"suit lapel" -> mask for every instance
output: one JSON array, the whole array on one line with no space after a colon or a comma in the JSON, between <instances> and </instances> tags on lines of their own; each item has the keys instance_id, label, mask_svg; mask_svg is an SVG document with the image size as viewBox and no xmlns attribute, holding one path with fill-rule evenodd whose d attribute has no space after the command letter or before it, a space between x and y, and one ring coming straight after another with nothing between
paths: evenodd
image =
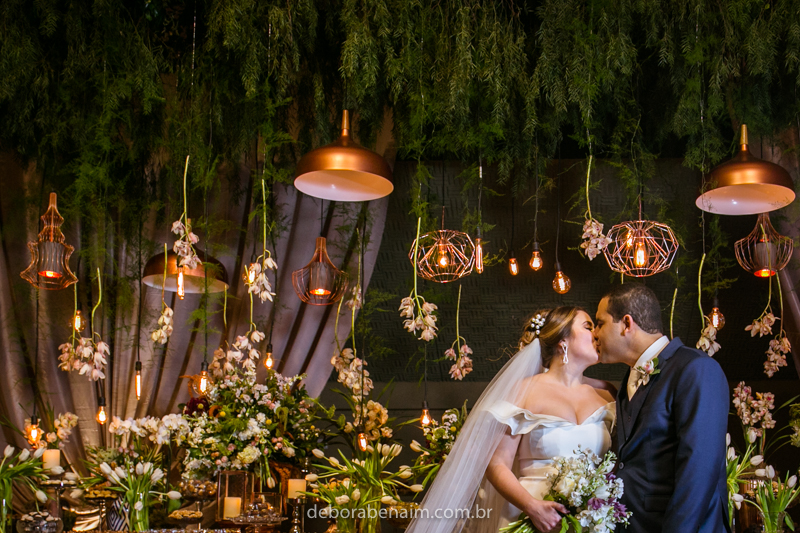
<instances>
[{"instance_id":1,"label":"suit lapel","mask_svg":"<svg viewBox=\"0 0 800 533\"><path fill-rule=\"evenodd\" d=\"M619 392L623 396L625 403L625 407L622 412L623 418L622 423L623 427L624 441L620 446L620 450L629 440L638 418L639 414L651 391L660 378L666 366L668 361L674 354L683 345L680 339L676 337L665 347L658 356L658 368L661 372L651 376L648 384L639 386L636 392L630 402L627 401L627 380L631 370L629 369L623 382Z\"/></svg>"},{"instance_id":2,"label":"suit lapel","mask_svg":"<svg viewBox=\"0 0 800 533\"><path fill-rule=\"evenodd\" d=\"M618 448L621 448L627 438L629 424L626 421L627 416L629 409L629 402L627 396L627 383L631 370L629 367L617 393L617 423L618 433L620 436L620 440Z\"/></svg>"}]
</instances>

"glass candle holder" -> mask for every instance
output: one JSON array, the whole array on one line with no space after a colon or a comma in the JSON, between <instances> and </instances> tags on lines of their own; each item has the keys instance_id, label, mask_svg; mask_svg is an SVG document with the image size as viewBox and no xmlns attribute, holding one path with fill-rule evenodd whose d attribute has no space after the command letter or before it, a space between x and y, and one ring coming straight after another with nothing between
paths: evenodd
<instances>
[{"instance_id":1,"label":"glass candle holder","mask_svg":"<svg viewBox=\"0 0 800 533\"><path fill-rule=\"evenodd\" d=\"M220 471L218 479L217 502L217 521L230 521L234 518L242 514L250 502L253 491L253 477L248 471Z\"/></svg>"}]
</instances>

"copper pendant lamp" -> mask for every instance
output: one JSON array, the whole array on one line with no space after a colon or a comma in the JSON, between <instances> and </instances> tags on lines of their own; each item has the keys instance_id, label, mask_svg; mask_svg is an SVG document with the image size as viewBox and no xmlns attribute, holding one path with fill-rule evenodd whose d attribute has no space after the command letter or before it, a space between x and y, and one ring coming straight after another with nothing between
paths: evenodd
<instances>
[{"instance_id":1,"label":"copper pendant lamp","mask_svg":"<svg viewBox=\"0 0 800 533\"><path fill-rule=\"evenodd\" d=\"M473 269L475 258L475 246L468 234L459 231L444 229L444 209L443 207L442 218L442 229L426 233L413 242L409 252L409 259L414 265L416 252L416 263L419 277L439 283L452 282L470 274Z\"/></svg>"},{"instance_id":2,"label":"copper pendant lamp","mask_svg":"<svg viewBox=\"0 0 800 533\"><path fill-rule=\"evenodd\" d=\"M727 215L749 215L769 212L789 205L795 198L794 185L788 172L782 166L754 157L749 150L746 124L741 124L740 151L733 159L714 168L708 176L706 182L707 189L696 200L697 207L708 212Z\"/></svg>"},{"instance_id":3,"label":"copper pendant lamp","mask_svg":"<svg viewBox=\"0 0 800 533\"><path fill-rule=\"evenodd\" d=\"M60 228L64 221L57 209L57 196L55 192L50 193L48 210L41 217L44 227L38 235L37 241L27 243L31 254L31 264L19 275L33 286L42 289L59 290L77 282L77 277L69 270L69 259L74 250L72 246L65 243L65 238Z\"/></svg>"},{"instance_id":4,"label":"copper pendant lamp","mask_svg":"<svg viewBox=\"0 0 800 533\"><path fill-rule=\"evenodd\" d=\"M183 281L183 290L187 293L203 293L207 290L211 293L222 292L228 287L226 270L223 264L215 258L200 251L195 252L201 261L196 268L178 267L178 256L174 251L169 251L165 259L165 254L158 254L150 258L145 266L142 281L147 286L160 289L163 282L164 290L171 292L179 292L179 277L182 273ZM206 273L207 269L210 273L206 282ZM166 259L166 280L164 279L165 265Z\"/></svg>"},{"instance_id":5,"label":"copper pendant lamp","mask_svg":"<svg viewBox=\"0 0 800 533\"><path fill-rule=\"evenodd\" d=\"M393 191L392 172L386 160L378 154L357 144L350 136L349 111L344 109L343 114L341 136L331 144L315 149L303 156L297 165L294 185L298 190L310 196L327 200L352 202L367 201L385 197Z\"/></svg>"},{"instance_id":6,"label":"copper pendant lamp","mask_svg":"<svg viewBox=\"0 0 800 533\"><path fill-rule=\"evenodd\" d=\"M622 274L637 277L647 277L662 272L670 267L679 247L677 239L669 226L658 222L645 220L638 220L624 222L613 226L607 235L612 242L602 250L611 269Z\"/></svg>"},{"instance_id":7,"label":"copper pendant lamp","mask_svg":"<svg viewBox=\"0 0 800 533\"><path fill-rule=\"evenodd\" d=\"M746 237L735 242L735 253L737 261L744 269L758 277L766 278L774 275L788 264L793 252L793 240L789 237L780 235L773 227L767 213L763 213L759 215L755 229Z\"/></svg>"},{"instance_id":8,"label":"copper pendant lamp","mask_svg":"<svg viewBox=\"0 0 800 533\"><path fill-rule=\"evenodd\" d=\"M304 302L313 305L329 305L339 300L347 288L348 275L334 266L327 253L326 244L326 238L321 236L316 239L316 247L311 261L304 267L292 273L292 280L295 291L300 299Z\"/></svg>"}]
</instances>

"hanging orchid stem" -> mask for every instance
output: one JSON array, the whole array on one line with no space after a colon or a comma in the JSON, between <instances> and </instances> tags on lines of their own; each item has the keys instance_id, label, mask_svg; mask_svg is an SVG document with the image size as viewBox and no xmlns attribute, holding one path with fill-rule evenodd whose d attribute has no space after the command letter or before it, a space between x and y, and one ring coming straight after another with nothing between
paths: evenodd
<instances>
[{"instance_id":1,"label":"hanging orchid stem","mask_svg":"<svg viewBox=\"0 0 800 533\"><path fill-rule=\"evenodd\" d=\"M94 338L95 331L94 324L94 318L95 312L99 306L102 300L102 280L99 267L97 268L98 284L98 300L92 310L91 316L91 320L92 338Z\"/></svg>"},{"instance_id":2,"label":"hanging orchid stem","mask_svg":"<svg viewBox=\"0 0 800 533\"><path fill-rule=\"evenodd\" d=\"M459 321L460 309L461 291L462 287L460 283L459 285L456 315L456 329L457 337L456 341L458 345L459 351L460 356L460 343L461 339L459 331Z\"/></svg>"},{"instance_id":3,"label":"hanging orchid stem","mask_svg":"<svg viewBox=\"0 0 800 533\"><path fill-rule=\"evenodd\" d=\"M776 279L778 288L780 305L780 316L781 326L779 336L783 335L784 329L782 325L783 323L782 317L783 315L783 308L782 291L781 282L779 277L779 273L776 273Z\"/></svg>"},{"instance_id":4,"label":"hanging orchid stem","mask_svg":"<svg viewBox=\"0 0 800 533\"><path fill-rule=\"evenodd\" d=\"M422 306L419 302L420 298L418 294L418 285L417 264L418 244L419 240L421 225L421 217L418 217L418 222L417 227L416 238L414 244L414 258L413 262L414 272L414 298L415 302L420 310L421 312Z\"/></svg>"},{"instance_id":5,"label":"hanging orchid stem","mask_svg":"<svg viewBox=\"0 0 800 533\"><path fill-rule=\"evenodd\" d=\"M341 313L341 308L343 304L344 299L340 298L337 309L335 324L334 337L336 344L338 353L341 353L342 349L338 336L338 328L339 320Z\"/></svg>"},{"instance_id":6,"label":"hanging orchid stem","mask_svg":"<svg viewBox=\"0 0 800 533\"><path fill-rule=\"evenodd\" d=\"M168 255L167 243L164 243L164 252L165 256L164 261L164 271L162 281L161 293L162 299L162 311L165 306L166 308L165 295L165 286L167 277L167 273Z\"/></svg>"},{"instance_id":7,"label":"hanging orchid stem","mask_svg":"<svg viewBox=\"0 0 800 533\"><path fill-rule=\"evenodd\" d=\"M74 290L74 311L73 316L77 315L77 304L78 300L77 289L77 282L73 284ZM71 339L73 346L76 340L76 333L78 333L74 327L72 327L72 332Z\"/></svg>"},{"instance_id":8,"label":"hanging orchid stem","mask_svg":"<svg viewBox=\"0 0 800 533\"><path fill-rule=\"evenodd\" d=\"M190 156L187 154L186 158L184 174L183 179L183 190L184 210L182 218L186 224L187 232L190 230L187 215L188 209L186 189L186 184L188 171L188 167Z\"/></svg>"},{"instance_id":9,"label":"hanging orchid stem","mask_svg":"<svg viewBox=\"0 0 800 533\"><path fill-rule=\"evenodd\" d=\"M700 311L700 315L702 324L702 329L705 329L706 323L706 319L703 311L702 304L702 272L706 254L704 253L701 259L698 271L698 307Z\"/></svg>"},{"instance_id":10,"label":"hanging orchid stem","mask_svg":"<svg viewBox=\"0 0 800 533\"><path fill-rule=\"evenodd\" d=\"M266 246L267 238L266 203L265 181L262 176L261 182L262 192L262 203L263 235L263 255L266 256L267 252ZM265 163L266 165L266 158Z\"/></svg>"},{"instance_id":11,"label":"hanging orchid stem","mask_svg":"<svg viewBox=\"0 0 800 533\"><path fill-rule=\"evenodd\" d=\"M228 291L227 285L224 290L224 297L223 316L223 320L225 329L227 330L227 296L228 294L227 289Z\"/></svg>"},{"instance_id":12,"label":"hanging orchid stem","mask_svg":"<svg viewBox=\"0 0 800 533\"><path fill-rule=\"evenodd\" d=\"M591 153L589 156L589 162L587 167L586 188L586 194L587 208L588 217L591 221L592 218L589 195L590 185L590 174L593 160L593 156Z\"/></svg>"},{"instance_id":13,"label":"hanging orchid stem","mask_svg":"<svg viewBox=\"0 0 800 533\"><path fill-rule=\"evenodd\" d=\"M254 305L253 298L253 293L249 291L250 305L250 315L249 313L250 326L248 332L249 333L254 330L256 329L256 327L253 321L253 309Z\"/></svg>"},{"instance_id":14,"label":"hanging orchid stem","mask_svg":"<svg viewBox=\"0 0 800 533\"><path fill-rule=\"evenodd\" d=\"M678 290L677 286L674 291L673 296L671 307L670 318L670 338L672 339L674 338L673 329L674 314L676 303L676 301Z\"/></svg>"},{"instance_id":15,"label":"hanging orchid stem","mask_svg":"<svg viewBox=\"0 0 800 533\"><path fill-rule=\"evenodd\" d=\"M771 311L772 282L772 276L769 277L768 292L768 301L766 306L759 319ZM767 251L768 267L771 267L772 263L772 259L770 256L769 247L767 247ZM766 240L766 234L763 225L760 226L762 233L762 237ZM781 309L782 307L782 300L781 302ZM781 329L782 331L782 324ZM780 285L779 288L780 291Z\"/></svg>"}]
</instances>

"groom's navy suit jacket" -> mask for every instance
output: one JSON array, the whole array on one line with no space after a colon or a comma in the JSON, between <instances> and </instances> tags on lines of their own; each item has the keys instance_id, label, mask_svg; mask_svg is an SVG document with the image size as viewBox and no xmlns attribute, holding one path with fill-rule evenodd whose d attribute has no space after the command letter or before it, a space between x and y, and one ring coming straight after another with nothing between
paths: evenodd
<instances>
[{"instance_id":1,"label":"groom's navy suit jacket","mask_svg":"<svg viewBox=\"0 0 800 533\"><path fill-rule=\"evenodd\" d=\"M651 376L648 384L639 386L631 401L628 400L626 387L630 370L626 374L617 398L618 476L625 482L622 502L633 514L626 531L636 533L717 533L730 532L727 517L726 458L726 430L729 407L729 389L724 373L716 361L701 351L686 347L676 337L659 354L657 367L661 372Z\"/></svg>"}]
</instances>

